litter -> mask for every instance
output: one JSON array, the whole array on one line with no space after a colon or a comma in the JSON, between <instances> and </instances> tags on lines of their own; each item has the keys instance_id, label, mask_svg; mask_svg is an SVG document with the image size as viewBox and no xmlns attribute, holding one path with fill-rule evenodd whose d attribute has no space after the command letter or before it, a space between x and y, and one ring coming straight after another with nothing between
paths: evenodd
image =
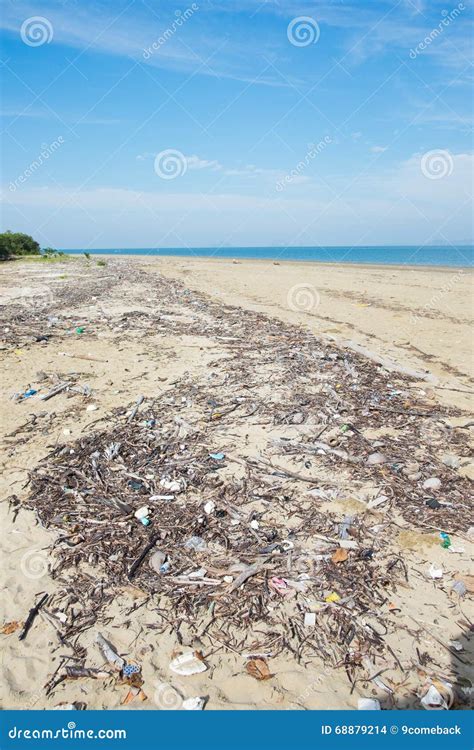
<instances>
[{"instance_id":1,"label":"litter","mask_svg":"<svg viewBox=\"0 0 474 750\"><path fill-rule=\"evenodd\" d=\"M451 684L437 681L437 687L432 684L420 701L423 707L428 710L448 710L451 706L454 700Z\"/></svg>"},{"instance_id":2,"label":"litter","mask_svg":"<svg viewBox=\"0 0 474 750\"><path fill-rule=\"evenodd\" d=\"M441 532L440 535L441 540L441 545L443 548L448 549L451 545L452 544L450 538L448 534L444 532Z\"/></svg>"},{"instance_id":3,"label":"litter","mask_svg":"<svg viewBox=\"0 0 474 750\"><path fill-rule=\"evenodd\" d=\"M125 661L119 656L111 644L103 637L101 633L97 633L96 641L103 656L106 660L109 663L113 666L118 670L122 670L125 665Z\"/></svg>"},{"instance_id":4,"label":"litter","mask_svg":"<svg viewBox=\"0 0 474 750\"><path fill-rule=\"evenodd\" d=\"M203 710L205 705L205 699L201 697L194 697L183 700L182 707L183 710Z\"/></svg>"},{"instance_id":5,"label":"litter","mask_svg":"<svg viewBox=\"0 0 474 750\"><path fill-rule=\"evenodd\" d=\"M209 455L212 459L217 461L221 461L225 458L225 454L223 453L210 453Z\"/></svg>"},{"instance_id":6,"label":"litter","mask_svg":"<svg viewBox=\"0 0 474 750\"><path fill-rule=\"evenodd\" d=\"M443 576L444 572L442 567L437 567L434 563L430 566L429 570L429 574L432 579L441 579Z\"/></svg>"},{"instance_id":7,"label":"litter","mask_svg":"<svg viewBox=\"0 0 474 750\"><path fill-rule=\"evenodd\" d=\"M436 490L440 488L441 486L441 482L438 478L434 477L426 480L423 484L423 489L428 490Z\"/></svg>"},{"instance_id":8,"label":"litter","mask_svg":"<svg viewBox=\"0 0 474 750\"><path fill-rule=\"evenodd\" d=\"M304 616L304 627L307 628L311 628L315 626L316 622L316 614L311 612L306 612Z\"/></svg>"},{"instance_id":9,"label":"litter","mask_svg":"<svg viewBox=\"0 0 474 750\"><path fill-rule=\"evenodd\" d=\"M380 702L376 699L366 698L358 698L358 710L381 710Z\"/></svg>"},{"instance_id":10,"label":"litter","mask_svg":"<svg viewBox=\"0 0 474 750\"><path fill-rule=\"evenodd\" d=\"M169 666L174 673L184 676L189 676L206 671L208 667L198 652L194 651L192 652L187 652L176 657L172 661Z\"/></svg>"}]
</instances>

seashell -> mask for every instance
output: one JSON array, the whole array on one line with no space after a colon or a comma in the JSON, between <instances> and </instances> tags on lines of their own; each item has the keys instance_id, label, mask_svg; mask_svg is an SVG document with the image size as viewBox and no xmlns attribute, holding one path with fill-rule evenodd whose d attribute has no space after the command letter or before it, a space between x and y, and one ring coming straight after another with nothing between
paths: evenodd
<instances>
[{"instance_id":1,"label":"seashell","mask_svg":"<svg viewBox=\"0 0 474 750\"><path fill-rule=\"evenodd\" d=\"M171 661L169 668L177 674L184 676L189 676L206 671L208 667L205 663L197 654L197 652L191 651L180 655Z\"/></svg>"}]
</instances>

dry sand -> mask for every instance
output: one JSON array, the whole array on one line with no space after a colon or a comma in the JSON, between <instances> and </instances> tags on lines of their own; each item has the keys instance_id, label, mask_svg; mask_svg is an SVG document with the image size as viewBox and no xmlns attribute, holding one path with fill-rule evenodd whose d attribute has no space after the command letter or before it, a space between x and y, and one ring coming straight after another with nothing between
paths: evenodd
<instances>
[{"instance_id":1,"label":"dry sand","mask_svg":"<svg viewBox=\"0 0 474 750\"><path fill-rule=\"evenodd\" d=\"M265 312L343 342L349 340L399 364L434 374L436 381L418 383L433 404L439 400L466 409L472 404L472 320L472 276L469 271L327 266L295 263L233 262L214 260L133 258L151 273L158 272L184 280L185 284L234 305ZM33 513L20 508L16 513L4 500L13 493L24 497L27 472L59 442L76 439L114 407L130 403L139 394L157 397L167 383L188 371L199 374L221 355L216 341L157 334L133 341L106 334L96 338L71 335L69 341L2 346L1 431L3 452L1 493L2 543L0 629L7 623L24 621L39 592L53 592L57 584L49 577L47 548L56 535L38 526ZM145 607L127 616L123 613L142 596L137 589L121 591L103 619L103 630L121 654L128 654L142 663L147 701L131 708L180 708L180 696L208 695L207 709L355 708L360 695L388 698L372 684L351 690L343 669L329 670L318 660L306 668L281 655L272 662L273 679L259 683L245 672L241 656L223 650L210 657L212 672L178 680L167 668L176 643L172 635L157 637L152 629L154 615ZM410 583L398 590L396 603L404 623L412 622L413 634L393 632L391 641L406 671L406 683L423 685L429 677L416 662L416 650L429 652L439 666L438 676L450 676L452 657L446 646L452 640L461 640L465 656L473 648L465 631L469 616L469 598L457 603L447 593L454 574L469 572L471 546L466 536L452 539L466 551L451 555L440 549L437 534L404 529L398 540L398 548L410 570ZM44 687L59 663L57 636L51 622L39 616L25 641L18 641L18 631L0 636L2 683L0 687L2 708L47 708L63 702L82 701L90 708L119 708L127 691L99 681L64 682L46 697ZM4 307L22 300L27 313L41 319L40 295L81 284L91 271L82 258L62 263L17 262L0 265ZM100 289L79 308L60 311L70 317L71 329L104 313L118 320L115 333L120 332L120 317L136 310L152 310L156 304L144 284L139 295L124 282L108 291L106 272ZM40 371L78 374L93 390L92 401L62 394L42 404L32 399L16 404L11 396L35 383ZM445 570L443 582L433 582L426 573L431 563L441 562ZM339 504L341 516L361 509L353 499ZM472 463L464 459L459 471L472 478ZM252 432L246 441L249 452L261 437ZM37 421L23 432L10 436L33 417ZM462 675L473 684L474 675L465 666ZM89 403L97 405L97 411L86 411ZM93 644L92 631L84 643Z\"/></svg>"}]
</instances>

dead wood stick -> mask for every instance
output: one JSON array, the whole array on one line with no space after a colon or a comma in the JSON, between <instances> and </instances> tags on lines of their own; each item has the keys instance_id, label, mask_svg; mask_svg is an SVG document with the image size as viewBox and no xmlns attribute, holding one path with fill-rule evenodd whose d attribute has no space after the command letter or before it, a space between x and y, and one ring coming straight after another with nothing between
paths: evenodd
<instances>
[{"instance_id":1,"label":"dead wood stick","mask_svg":"<svg viewBox=\"0 0 474 750\"><path fill-rule=\"evenodd\" d=\"M156 534L152 538L148 544L141 553L131 566L128 575L129 580L131 580L148 553L155 545L160 535Z\"/></svg>"},{"instance_id":2,"label":"dead wood stick","mask_svg":"<svg viewBox=\"0 0 474 750\"><path fill-rule=\"evenodd\" d=\"M42 605L45 603L49 596L46 592L43 596L35 606L31 608L28 615L23 628L19 636L19 640L24 640L26 637Z\"/></svg>"}]
</instances>

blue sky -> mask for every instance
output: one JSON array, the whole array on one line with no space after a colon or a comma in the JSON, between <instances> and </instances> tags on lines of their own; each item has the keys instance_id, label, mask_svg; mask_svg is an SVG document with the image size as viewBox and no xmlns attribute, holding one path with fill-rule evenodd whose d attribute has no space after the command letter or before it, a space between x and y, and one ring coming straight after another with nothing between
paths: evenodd
<instances>
[{"instance_id":1,"label":"blue sky","mask_svg":"<svg viewBox=\"0 0 474 750\"><path fill-rule=\"evenodd\" d=\"M333 1L304 3L293 0L199 0L195 3L145 0L48 0L36 2L4 0L2 18L2 228L30 232L44 245L74 248L288 245L443 244L472 239L471 199L472 189L472 3L435 0Z\"/></svg>"}]
</instances>

